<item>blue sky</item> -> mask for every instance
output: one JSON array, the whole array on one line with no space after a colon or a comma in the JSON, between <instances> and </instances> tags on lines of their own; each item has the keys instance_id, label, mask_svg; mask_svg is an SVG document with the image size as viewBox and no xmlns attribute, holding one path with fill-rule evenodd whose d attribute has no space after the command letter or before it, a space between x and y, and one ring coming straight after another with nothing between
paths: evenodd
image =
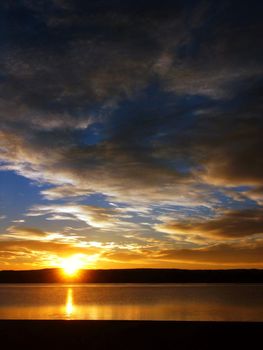
<instances>
[{"instance_id":1,"label":"blue sky","mask_svg":"<svg viewBox=\"0 0 263 350\"><path fill-rule=\"evenodd\" d=\"M117 267L167 267L202 268L262 267L263 240L262 123L262 84L263 78L261 1L223 1L129 1L37 0L19 0L1 3L0 66L0 269L25 269L58 266L73 255L78 256L84 267L112 268Z\"/></svg>"}]
</instances>

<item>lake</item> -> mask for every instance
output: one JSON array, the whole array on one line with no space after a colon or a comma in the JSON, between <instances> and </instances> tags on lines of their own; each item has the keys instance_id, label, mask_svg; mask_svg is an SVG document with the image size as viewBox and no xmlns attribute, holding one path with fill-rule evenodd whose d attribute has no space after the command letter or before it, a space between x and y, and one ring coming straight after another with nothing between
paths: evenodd
<instances>
[{"instance_id":1,"label":"lake","mask_svg":"<svg viewBox=\"0 0 263 350\"><path fill-rule=\"evenodd\" d=\"M106 320L152 320L229 321L263 321L263 285L257 284L70 284L1 284L0 289L0 319L61 319Z\"/></svg>"}]
</instances>

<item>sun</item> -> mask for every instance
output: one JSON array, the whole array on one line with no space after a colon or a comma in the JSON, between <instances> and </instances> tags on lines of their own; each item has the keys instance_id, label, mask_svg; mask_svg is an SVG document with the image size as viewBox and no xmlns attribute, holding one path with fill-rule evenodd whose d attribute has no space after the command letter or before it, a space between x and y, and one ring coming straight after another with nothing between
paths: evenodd
<instances>
[{"instance_id":1,"label":"sun","mask_svg":"<svg viewBox=\"0 0 263 350\"><path fill-rule=\"evenodd\" d=\"M63 273L67 276L72 276L70 277L76 276L83 265L83 263L78 255L76 255L71 257L63 259L61 263L61 267L63 271Z\"/></svg>"}]
</instances>

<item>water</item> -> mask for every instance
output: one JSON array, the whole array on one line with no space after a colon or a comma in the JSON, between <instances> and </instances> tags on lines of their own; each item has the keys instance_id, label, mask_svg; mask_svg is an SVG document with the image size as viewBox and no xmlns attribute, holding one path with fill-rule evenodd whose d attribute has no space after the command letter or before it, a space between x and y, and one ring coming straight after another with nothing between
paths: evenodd
<instances>
[{"instance_id":1,"label":"water","mask_svg":"<svg viewBox=\"0 0 263 350\"><path fill-rule=\"evenodd\" d=\"M159 285L147 284L83 284L75 285L53 284L6 284L0 286L0 319L74 319L97 320L196 320L219 321L263 321L263 285L249 284L166 284Z\"/></svg>"}]
</instances>

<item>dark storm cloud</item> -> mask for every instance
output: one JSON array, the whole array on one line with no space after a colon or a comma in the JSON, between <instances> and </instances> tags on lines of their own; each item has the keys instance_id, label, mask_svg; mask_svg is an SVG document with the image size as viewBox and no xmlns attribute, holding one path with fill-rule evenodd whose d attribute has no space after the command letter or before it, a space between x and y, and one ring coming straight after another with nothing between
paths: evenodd
<instances>
[{"instance_id":1,"label":"dark storm cloud","mask_svg":"<svg viewBox=\"0 0 263 350\"><path fill-rule=\"evenodd\" d=\"M40 2L37 7L34 2L26 1L18 1L16 5L10 6L2 16L8 20L8 26L11 30L6 36L4 44L4 56L2 60L3 71L5 79L5 87L2 91L2 95L6 98L8 113L12 120L10 101L11 96L15 105L26 109L23 118L20 111L14 116L15 121L29 118L31 123L41 127L63 126L75 127L79 125L87 126L90 109L96 108L98 103L112 102L121 95L127 96L135 89L144 85L150 73L151 66L160 52L160 46L154 37L151 25L151 16L148 21L143 21L142 14L136 15L128 10L120 12L113 2L110 7L104 2L93 1L89 3L82 1L64 3L69 6L70 12L52 1ZM52 19L58 21L57 25L49 25Z\"/></svg>"},{"instance_id":2,"label":"dark storm cloud","mask_svg":"<svg viewBox=\"0 0 263 350\"><path fill-rule=\"evenodd\" d=\"M154 67L163 51L163 36L177 28L182 32L181 14L184 9L179 3L172 12L158 13L159 7L154 5L145 19L145 9L130 11L130 8L115 8L109 9L104 3L92 2L88 8L85 2L62 3L69 6L70 12L65 11L66 6L60 8L59 4L50 2L46 10L40 6L37 10L33 3L26 1L12 9L9 15L21 20L14 23L14 31L9 38L8 54L4 56L3 64L7 77L2 91L3 99L2 120L4 124L2 138L3 147L6 151L2 156L8 163L12 157L13 169L30 177L39 177L40 169L45 168L44 180L57 183L52 177L54 172L64 178L79 179L81 188L98 190L94 180L100 179L99 187L106 193L129 187L128 182L139 191L147 182L152 192L158 191L156 187L161 182L164 186L162 198L165 198L166 187L181 177L179 173L153 160L151 147L143 146L144 130L144 119L150 117L142 115L138 118L137 113L145 113L149 111L135 111L124 127L116 125L107 132L107 141L95 146L89 147L75 140L73 129L83 129L96 122L103 122L108 116L108 110L114 110L120 99L127 98L135 91L142 89L155 76ZM137 137L138 131L132 116L139 121L141 144L136 145L131 136L127 141L127 134L134 128L133 136ZM27 24L34 27L38 23L38 37L31 37L32 33L24 28L24 13L28 15ZM150 122L156 125L148 134L158 132L161 116L145 119L146 127ZM28 41L18 41L15 34L22 28ZM62 11L58 16L58 23L55 20L54 6ZM90 181L85 185L82 180L87 178L88 172ZM144 171L144 180L138 175ZM115 127L120 128L116 136ZM25 7L32 10L25 13ZM53 19L50 23L49 13ZM159 122L153 121L157 117ZM60 18L64 19L61 24Z\"/></svg>"},{"instance_id":3,"label":"dark storm cloud","mask_svg":"<svg viewBox=\"0 0 263 350\"><path fill-rule=\"evenodd\" d=\"M215 115L215 119L203 118L209 132L204 136L202 140L197 140L200 145L200 155L203 159L206 169L206 173L208 181L222 182L224 184L245 184L258 185L262 184L263 167L261 154L262 144L263 119L262 118L262 81L256 81L253 87L249 86L252 82L247 82L246 87L232 101L233 106L230 106L229 110L224 111L224 108L219 115Z\"/></svg>"},{"instance_id":4,"label":"dark storm cloud","mask_svg":"<svg viewBox=\"0 0 263 350\"><path fill-rule=\"evenodd\" d=\"M132 93L148 84L150 80L160 76L162 82L176 93L191 94L209 94L222 88L227 89L227 83L255 75L262 70L260 55L262 51L259 32L261 28L258 22L248 16L247 10L242 5L235 15L239 18L246 13L247 20L245 31L242 23L233 23L233 16L224 17L226 12L233 10L234 5L220 5L217 10L218 16L213 15L213 6L184 4L184 2L166 2L166 6L157 2L131 2L125 2L125 7L121 2L95 1L66 1L62 2L50 1L18 1L4 8L2 17L9 21L6 27L12 29L4 35L2 63L4 86L2 90L3 102L10 120L23 123L28 120L31 125L42 128L63 127L84 127L89 125L93 108L101 108L101 103L109 103ZM51 18L56 25L50 25ZM257 14L254 8L253 15Z\"/></svg>"}]
</instances>

